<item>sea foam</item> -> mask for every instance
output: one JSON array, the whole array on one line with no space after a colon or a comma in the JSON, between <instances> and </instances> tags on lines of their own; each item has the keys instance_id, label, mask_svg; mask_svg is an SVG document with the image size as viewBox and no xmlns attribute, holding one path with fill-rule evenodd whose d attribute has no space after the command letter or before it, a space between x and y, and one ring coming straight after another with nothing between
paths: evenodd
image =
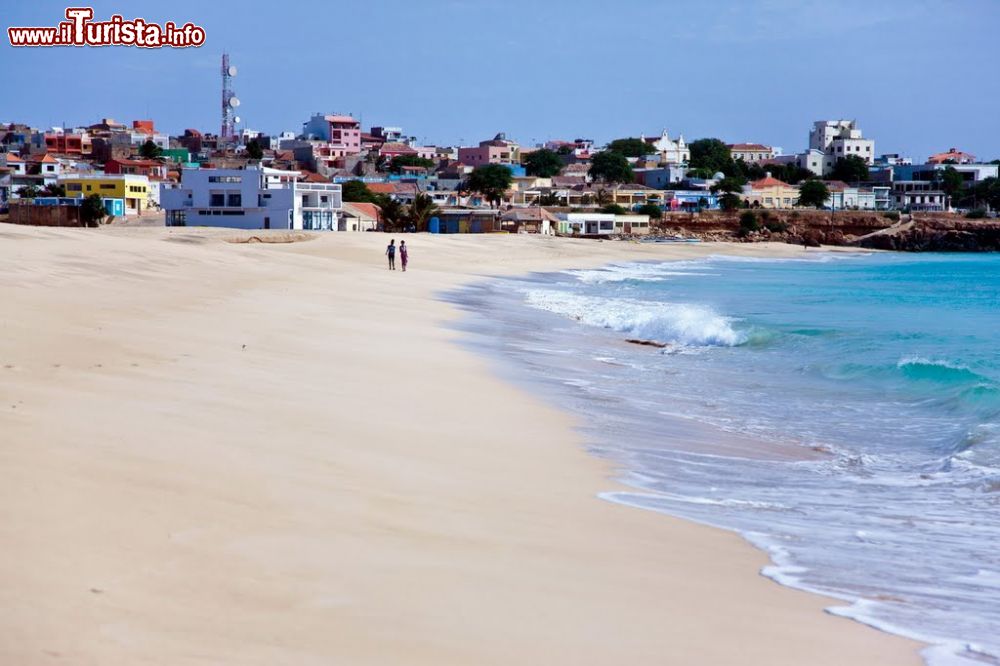
<instances>
[{"instance_id":1,"label":"sea foam","mask_svg":"<svg viewBox=\"0 0 1000 666\"><path fill-rule=\"evenodd\" d=\"M614 330L632 337L664 343L694 346L738 346L748 341L747 333L734 328L732 319L719 314L709 307L695 304L681 304L625 299L615 299L587 296L559 290L537 289L526 292L526 303L532 307L568 317L586 325Z\"/></svg>"}]
</instances>

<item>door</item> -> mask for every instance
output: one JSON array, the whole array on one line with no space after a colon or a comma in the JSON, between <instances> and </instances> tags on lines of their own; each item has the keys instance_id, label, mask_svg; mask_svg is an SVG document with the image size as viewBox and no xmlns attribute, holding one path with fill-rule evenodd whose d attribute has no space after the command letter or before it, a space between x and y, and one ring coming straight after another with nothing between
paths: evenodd
<instances>
[{"instance_id":1,"label":"door","mask_svg":"<svg viewBox=\"0 0 1000 666\"><path fill-rule=\"evenodd\" d=\"M264 229L270 229L270 218L265 216L264 221Z\"/></svg>"}]
</instances>

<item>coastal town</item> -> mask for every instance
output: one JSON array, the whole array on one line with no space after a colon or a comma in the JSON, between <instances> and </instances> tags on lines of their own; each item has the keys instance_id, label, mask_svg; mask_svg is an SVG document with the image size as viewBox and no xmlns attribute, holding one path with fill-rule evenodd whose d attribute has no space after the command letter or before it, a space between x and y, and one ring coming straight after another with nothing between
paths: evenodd
<instances>
[{"instance_id":1,"label":"coastal town","mask_svg":"<svg viewBox=\"0 0 1000 666\"><path fill-rule=\"evenodd\" d=\"M108 117L88 125L42 128L16 122L0 124L0 211L13 223L82 227L142 220L165 225L327 231L429 231L433 233L514 232L600 237L649 235L669 214L752 211L740 217L739 235L780 232L788 225L768 212L802 209L877 213L894 222L904 213L952 213L972 220L992 217L1000 206L1000 159L985 160L953 146L921 159L876 151L876 143L855 119L817 120L803 130L806 148L790 151L745 137L739 140L708 137L687 141L681 127L616 139L600 146L585 137L525 145L501 132L467 146L424 145L398 126L364 126L353 115L313 112L299 130L268 134L242 127L236 112L240 102L231 86L237 70L222 56L222 124L218 134L190 128L175 136L162 132L151 118L122 123Z\"/></svg>"}]
</instances>

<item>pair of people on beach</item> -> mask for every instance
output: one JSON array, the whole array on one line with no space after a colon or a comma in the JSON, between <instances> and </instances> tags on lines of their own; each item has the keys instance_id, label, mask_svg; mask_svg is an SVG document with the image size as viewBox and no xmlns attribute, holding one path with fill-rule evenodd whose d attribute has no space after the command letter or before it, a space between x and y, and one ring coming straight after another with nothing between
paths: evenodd
<instances>
[{"instance_id":1,"label":"pair of people on beach","mask_svg":"<svg viewBox=\"0 0 1000 666\"><path fill-rule=\"evenodd\" d=\"M385 253L388 258L389 268L391 270L395 270L395 259L396 251L395 240L391 239ZM402 271L406 271L408 260L408 249L406 248L405 241L401 241L399 247L399 252L401 261Z\"/></svg>"}]
</instances>

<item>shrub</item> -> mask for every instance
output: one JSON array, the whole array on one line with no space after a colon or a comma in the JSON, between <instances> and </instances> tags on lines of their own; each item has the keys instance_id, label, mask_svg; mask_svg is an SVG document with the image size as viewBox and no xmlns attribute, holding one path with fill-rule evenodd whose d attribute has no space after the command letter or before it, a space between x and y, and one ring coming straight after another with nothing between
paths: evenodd
<instances>
[{"instance_id":1,"label":"shrub","mask_svg":"<svg viewBox=\"0 0 1000 666\"><path fill-rule=\"evenodd\" d=\"M969 219L983 219L987 217L987 214L985 208L979 208L968 211L964 216Z\"/></svg>"},{"instance_id":2,"label":"shrub","mask_svg":"<svg viewBox=\"0 0 1000 666\"><path fill-rule=\"evenodd\" d=\"M885 217L895 222L900 220L900 213L897 211L888 211L883 213L884 217Z\"/></svg>"},{"instance_id":3,"label":"shrub","mask_svg":"<svg viewBox=\"0 0 1000 666\"><path fill-rule=\"evenodd\" d=\"M739 236L745 236L750 233L758 231L762 228L755 212L748 210L742 213L740 217L740 223Z\"/></svg>"},{"instance_id":4,"label":"shrub","mask_svg":"<svg viewBox=\"0 0 1000 666\"><path fill-rule=\"evenodd\" d=\"M774 233L782 233L788 230L788 223L776 218L773 219L769 218L764 221L765 228Z\"/></svg>"}]
</instances>

